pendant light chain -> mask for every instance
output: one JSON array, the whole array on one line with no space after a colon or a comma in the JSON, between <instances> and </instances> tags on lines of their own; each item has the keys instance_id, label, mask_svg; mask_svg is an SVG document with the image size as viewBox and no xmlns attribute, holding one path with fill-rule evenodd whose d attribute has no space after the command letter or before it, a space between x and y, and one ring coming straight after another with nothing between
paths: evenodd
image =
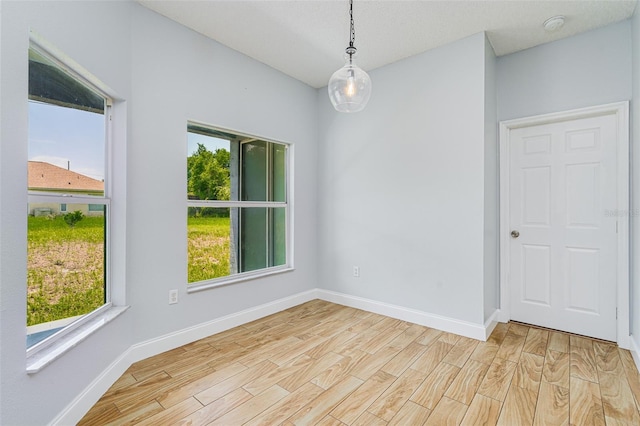
<instances>
[{"instance_id":1,"label":"pendant light chain","mask_svg":"<svg viewBox=\"0 0 640 426\"><path fill-rule=\"evenodd\" d=\"M353 15L353 0L350 0L350 42L349 46L354 48L355 36L355 31Z\"/></svg>"}]
</instances>

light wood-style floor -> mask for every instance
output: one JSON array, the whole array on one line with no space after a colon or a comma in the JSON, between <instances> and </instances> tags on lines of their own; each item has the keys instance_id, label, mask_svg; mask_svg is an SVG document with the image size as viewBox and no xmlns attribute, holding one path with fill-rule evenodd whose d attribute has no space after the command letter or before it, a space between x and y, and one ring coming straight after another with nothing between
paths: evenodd
<instances>
[{"instance_id":1,"label":"light wood-style floor","mask_svg":"<svg viewBox=\"0 0 640 426\"><path fill-rule=\"evenodd\" d=\"M351 308L316 300L184 346L136 363L114 384L79 423L84 425L123 424L160 425L369 425L531 425L600 425L639 424L640 376L629 352L609 343L513 323L498 325L486 343Z\"/></svg>"}]
</instances>

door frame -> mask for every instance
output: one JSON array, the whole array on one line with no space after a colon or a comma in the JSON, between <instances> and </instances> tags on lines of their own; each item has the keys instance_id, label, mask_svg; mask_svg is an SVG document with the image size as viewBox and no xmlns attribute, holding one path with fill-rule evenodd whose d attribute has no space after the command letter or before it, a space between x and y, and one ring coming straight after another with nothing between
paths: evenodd
<instances>
[{"instance_id":1,"label":"door frame","mask_svg":"<svg viewBox=\"0 0 640 426\"><path fill-rule=\"evenodd\" d=\"M617 342L620 348L629 349L630 313L629 257L630 253L629 237L630 227L630 173L629 160L630 156L629 133L629 102L625 101L603 105L503 121L499 122L499 216L499 232L500 308L499 321L504 322L511 320L510 301L509 270L510 261L509 254L509 231L510 146L510 132L515 129L605 115L615 115L617 123L617 207L617 246L618 252L616 269L617 279Z\"/></svg>"}]
</instances>

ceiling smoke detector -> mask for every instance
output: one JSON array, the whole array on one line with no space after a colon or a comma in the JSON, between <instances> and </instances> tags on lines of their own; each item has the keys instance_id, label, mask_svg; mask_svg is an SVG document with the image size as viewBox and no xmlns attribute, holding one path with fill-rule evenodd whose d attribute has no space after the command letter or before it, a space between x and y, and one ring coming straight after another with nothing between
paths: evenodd
<instances>
[{"instance_id":1,"label":"ceiling smoke detector","mask_svg":"<svg viewBox=\"0 0 640 426\"><path fill-rule=\"evenodd\" d=\"M565 17L560 15L559 16L555 16L550 18L546 20L543 24L544 29L548 32L553 32L557 30L563 26L565 22Z\"/></svg>"}]
</instances>

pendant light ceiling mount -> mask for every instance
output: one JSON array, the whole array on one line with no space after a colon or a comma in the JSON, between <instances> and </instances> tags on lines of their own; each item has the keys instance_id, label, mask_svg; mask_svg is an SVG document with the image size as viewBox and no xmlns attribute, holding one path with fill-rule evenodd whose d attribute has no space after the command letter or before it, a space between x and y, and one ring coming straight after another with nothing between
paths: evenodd
<instances>
[{"instance_id":1,"label":"pendant light ceiling mount","mask_svg":"<svg viewBox=\"0 0 640 426\"><path fill-rule=\"evenodd\" d=\"M335 109L340 112L357 112L363 110L368 102L371 95L371 80L367 73L356 65L354 59L357 53L357 50L354 45L355 41L355 31L353 15L353 0L349 0L350 6L349 10L350 18L350 39L348 47L345 49L346 63L343 67L334 73L329 81L328 88L329 97Z\"/></svg>"}]
</instances>

